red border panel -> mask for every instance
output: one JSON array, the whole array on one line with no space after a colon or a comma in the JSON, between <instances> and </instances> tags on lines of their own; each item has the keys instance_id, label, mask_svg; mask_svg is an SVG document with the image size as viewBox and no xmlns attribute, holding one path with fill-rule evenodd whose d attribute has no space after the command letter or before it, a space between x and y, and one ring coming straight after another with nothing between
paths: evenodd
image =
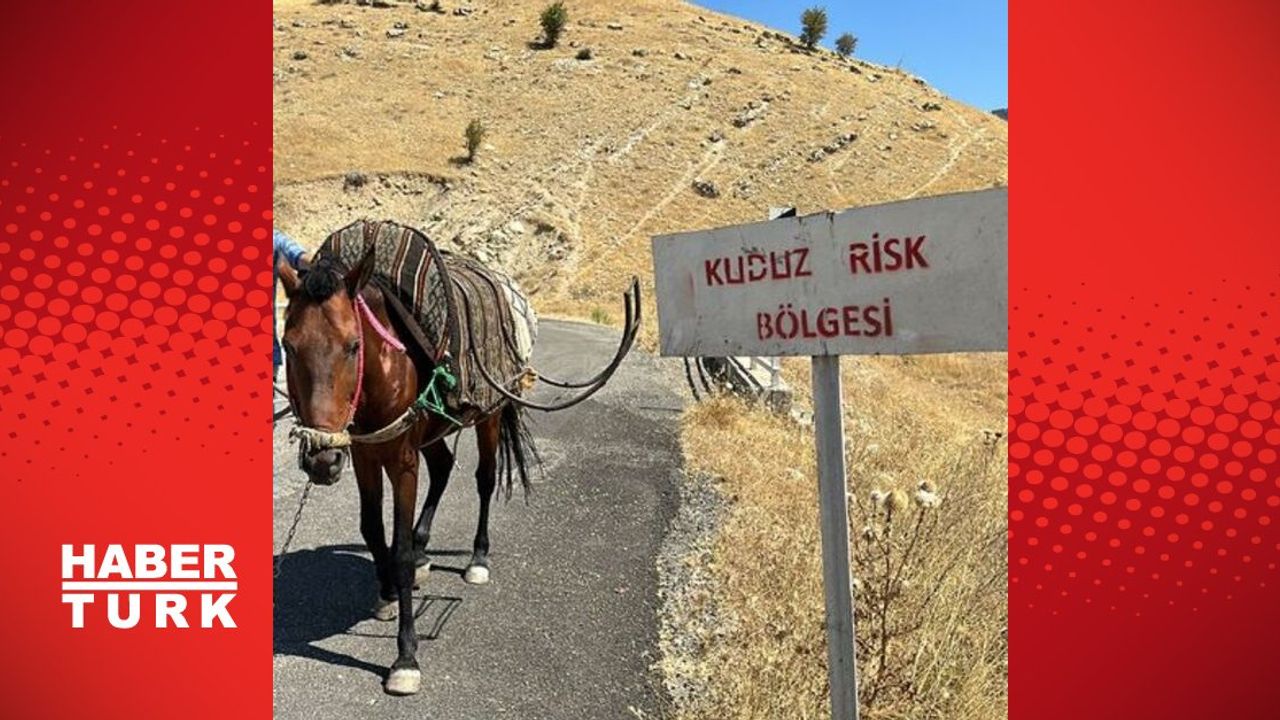
<instances>
[{"instance_id":1,"label":"red border panel","mask_svg":"<svg viewBox=\"0 0 1280 720\"><path fill-rule=\"evenodd\" d=\"M267 3L61 2L4 4L0 9L0 79L5 109L0 115L0 489L0 554L8 583L0 604L7 626L0 664L6 717L159 717L220 717L270 712L270 427L267 423L270 327L271 109ZM145 614L139 628L116 631L99 619L76 631L61 597L61 544L226 543L235 546L239 592L229 606L237 629L158 630Z\"/></svg>"},{"instance_id":2,"label":"red border panel","mask_svg":"<svg viewBox=\"0 0 1280 720\"><path fill-rule=\"evenodd\" d=\"M1280 142L1268 126L1277 109L1272 79L1280 68L1274 39L1280 8L1264 2L1206 4L1180 0L1155 6L1136 3L1019 4L1011 12L1012 158L1010 393L1010 716L1016 718L1270 718L1280 704L1280 688L1274 681L1280 627L1270 617L1280 601L1280 468L1276 462L1280 441L1280 257L1270 236L1271 212L1280 199L1271 175Z\"/></svg>"}]
</instances>

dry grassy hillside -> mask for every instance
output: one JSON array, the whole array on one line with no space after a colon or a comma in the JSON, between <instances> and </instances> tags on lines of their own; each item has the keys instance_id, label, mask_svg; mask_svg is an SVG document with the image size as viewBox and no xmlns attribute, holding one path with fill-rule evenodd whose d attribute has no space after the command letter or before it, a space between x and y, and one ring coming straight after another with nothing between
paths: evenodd
<instances>
[{"instance_id":1,"label":"dry grassy hillside","mask_svg":"<svg viewBox=\"0 0 1280 720\"><path fill-rule=\"evenodd\" d=\"M275 223L312 247L335 228L361 216L389 217L421 227L439 241L506 268L521 280L541 312L620 320L618 294L632 273L642 278L652 319L651 235L762 219L770 206L795 205L804 213L1007 183L1008 125L993 115L945 98L923 81L892 69L796 49L792 36L675 0L566 0L571 20L556 49L535 49L542 0L443 0L441 14L398 3L389 8L281 0L275 2ZM843 363L855 564L864 709L868 720L1005 717L1004 462L1005 374L1003 355L912 358L848 359ZM679 718L823 717L826 679L812 436L790 422L724 399L694 407L685 419L683 436L689 469L709 479L726 506L712 537L680 558L674 584L687 588L685 612L668 612L663 627L663 671ZM913 494L922 479L933 483L942 505L886 511L867 500L870 489ZM476 117L489 129L475 163L464 162L463 128ZM791 360L785 371L806 404L807 364Z\"/></svg>"},{"instance_id":2,"label":"dry grassy hillside","mask_svg":"<svg viewBox=\"0 0 1280 720\"><path fill-rule=\"evenodd\" d=\"M599 306L613 312L626 275L650 276L649 239L653 234L759 220L771 205L796 205L804 212L1001 184L1007 173L1007 125L990 114L945 98L922 81L893 69L795 50L790 36L675 0L571 0L569 24L556 49L537 50L539 0L444 0L442 13L417 10L411 3L387 8L277 0L275 42L275 166L277 223L310 245L355 215L389 215L420 226L520 275L543 308L585 316ZM462 131L471 118L481 118L489 132L475 164L463 163ZM369 184L344 190L345 173L366 173ZM707 198L694 190L694 181L710 182L720 196ZM581 48L590 48L593 60L574 59Z\"/></svg>"}]
</instances>

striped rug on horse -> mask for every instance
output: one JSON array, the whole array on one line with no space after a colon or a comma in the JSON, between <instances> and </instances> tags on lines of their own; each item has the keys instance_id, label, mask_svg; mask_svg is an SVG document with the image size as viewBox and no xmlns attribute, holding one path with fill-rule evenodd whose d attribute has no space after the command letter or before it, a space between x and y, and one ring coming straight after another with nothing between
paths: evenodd
<instances>
[{"instance_id":1,"label":"striped rug on horse","mask_svg":"<svg viewBox=\"0 0 1280 720\"><path fill-rule=\"evenodd\" d=\"M486 380L477 364L482 364L485 372L506 389L519 394L526 380L533 344L536 339L537 323L533 308L512 279L469 258L445 252L443 256L453 290L453 300L459 322L459 383L466 397L476 406L483 409L499 405L504 398Z\"/></svg>"},{"instance_id":2,"label":"striped rug on horse","mask_svg":"<svg viewBox=\"0 0 1280 720\"><path fill-rule=\"evenodd\" d=\"M501 403L502 395L487 383L476 362L484 363L484 371L507 390L520 392L536 336L536 314L512 279L465 257L442 251L420 231L394 222L359 220L328 236L319 252L335 255L345 267L355 267L372 247L374 254L374 282L390 297L390 309L412 326L408 340L417 346L433 365L443 364L458 380L456 387L444 394L450 410L460 415L469 410L485 411Z\"/></svg>"}]
</instances>

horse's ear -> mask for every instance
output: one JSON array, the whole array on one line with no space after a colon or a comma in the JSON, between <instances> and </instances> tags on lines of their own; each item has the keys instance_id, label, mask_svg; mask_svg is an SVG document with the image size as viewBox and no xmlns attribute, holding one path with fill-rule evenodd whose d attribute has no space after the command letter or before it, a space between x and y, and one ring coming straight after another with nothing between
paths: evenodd
<instances>
[{"instance_id":1,"label":"horse's ear","mask_svg":"<svg viewBox=\"0 0 1280 720\"><path fill-rule=\"evenodd\" d=\"M375 248L371 245L355 268L348 272L344 279L349 297L355 297L372 278L375 262Z\"/></svg>"},{"instance_id":2,"label":"horse's ear","mask_svg":"<svg viewBox=\"0 0 1280 720\"><path fill-rule=\"evenodd\" d=\"M278 265L277 272L282 286L285 291L287 297L292 298L298 291L301 285L299 274L287 261L281 261Z\"/></svg>"}]
</instances>

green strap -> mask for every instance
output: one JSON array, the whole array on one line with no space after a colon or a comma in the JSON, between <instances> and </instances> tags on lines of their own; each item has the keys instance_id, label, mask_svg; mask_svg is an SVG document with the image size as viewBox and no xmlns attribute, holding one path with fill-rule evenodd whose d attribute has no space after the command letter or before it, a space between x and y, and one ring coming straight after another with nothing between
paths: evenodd
<instances>
[{"instance_id":1,"label":"green strap","mask_svg":"<svg viewBox=\"0 0 1280 720\"><path fill-rule=\"evenodd\" d=\"M437 387L437 380L442 381L446 389L452 390L457 384L457 378L450 373L444 365L438 365L435 369L427 386L414 402L416 410L430 412L442 417L456 425L461 426L461 422L448 414L441 391Z\"/></svg>"}]
</instances>

